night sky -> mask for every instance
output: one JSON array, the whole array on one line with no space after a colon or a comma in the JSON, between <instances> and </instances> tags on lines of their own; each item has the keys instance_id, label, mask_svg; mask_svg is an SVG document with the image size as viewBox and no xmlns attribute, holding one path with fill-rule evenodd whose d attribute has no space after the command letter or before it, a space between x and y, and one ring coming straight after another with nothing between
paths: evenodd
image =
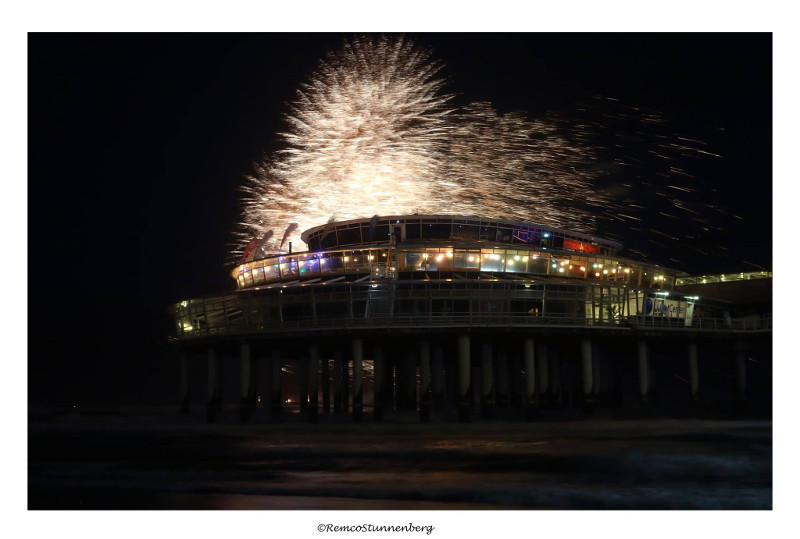
<instances>
[{"instance_id":1,"label":"night sky","mask_svg":"<svg viewBox=\"0 0 800 539\"><path fill-rule=\"evenodd\" d=\"M29 386L31 402L61 405L111 406L122 403L174 403L178 393L171 377L164 377L170 302L231 289L233 282L224 263L238 209L238 186L261 154L276 150L286 104L326 51L338 48L347 34L29 34L28 73ZM757 266L772 269L772 36L768 34L411 34L419 44L432 48L435 57L443 61L450 91L469 101L490 101L502 112L524 109L535 116L550 110L571 111L579 103L599 97L661 112L674 132L704 140L723 157L698 164L693 171L718 206L737 216L722 224L725 256L687 258L679 268L690 273L755 270ZM635 234L624 243L638 246L644 239ZM45 302L58 308L37 310Z\"/></svg>"}]
</instances>

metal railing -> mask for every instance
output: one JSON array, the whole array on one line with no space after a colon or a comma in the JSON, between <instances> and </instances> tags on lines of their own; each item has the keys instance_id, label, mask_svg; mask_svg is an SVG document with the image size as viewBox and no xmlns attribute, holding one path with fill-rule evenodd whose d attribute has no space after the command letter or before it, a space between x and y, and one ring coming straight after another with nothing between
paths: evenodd
<instances>
[{"instance_id":1,"label":"metal railing","mask_svg":"<svg viewBox=\"0 0 800 539\"><path fill-rule=\"evenodd\" d=\"M631 317L631 325L636 328L685 329L719 331L767 331L772 329L772 314L767 315L737 319L729 318L715 318L695 317L687 324L686 319L663 317L651 317L639 316Z\"/></svg>"},{"instance_id":2,"label":"metal railing","mask_svg":"<svg viewBox=\"0 0 800 539\"><path fill-rule=\"evenodd\" d=\"M709 275L680 277L676 278L675 287L702 284L708 284L732 282L747 280L767 279L772 278L772 272L768 271L760 271L756 272L744 272Z\"/></svg>"},{"instance_id":3,"label":"metal railing","mask_svg":"<svg viewBox=\"0 0 800 539\"><path fill-rule=\"evenodd\" d=\"M257 319L257 312L246 314L235 309L236 318L222 315L205 316L206 323L199 323L190 329L178 332L178 339L188 339L228 335L261 334L307 330L338 330L392 328L401 329L502 327L507 328L539 328L543 327L558 328L583 328L587 329L627 331L642 329L721 332L746 331L768 331L772 329L771 315L741 319L719 318L693 318L688 326L685 319L665 317L633 316L602 320L593 319L583 316L556 314L538 316L510 313L441 313L411 314L383 313L377 316L328 316L320 315L282 318L278 320Z\"/></svg>"}]
</instances>

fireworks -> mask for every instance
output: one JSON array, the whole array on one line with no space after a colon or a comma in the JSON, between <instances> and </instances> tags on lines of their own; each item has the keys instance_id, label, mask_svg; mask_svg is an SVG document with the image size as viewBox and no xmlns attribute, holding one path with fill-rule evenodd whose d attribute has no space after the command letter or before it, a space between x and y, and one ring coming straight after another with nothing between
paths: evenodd
<instances>
[{"instance_id":1,"label":"fireworks","mask_svg":"<svg viewBox=\"0 0 800 539\"><path fill-rule=\"evenodd\" d=\"M693 190L676 158L696 150L701 143L662 133L643 135L641 125L659 126L664 122L657 114L620 109L602 112L602 122L591 118L592 106L589 114L531 119L522 111L499 115L488 102L455 106L453 96L444 92L444 81L440 76L442 65L431 58L431 52L402 37L362 37L346 42L338 52L329 54L299 91L286 116L288 130L280 135L285 148L258 164L243 189L245 196L234 256L238 256L251 238L263 238L261 252L287 250L287 240L298 244L301 231L328 221L383 215L418 213L454 214L517 219L593 233L607 232L610 237L620 237L615 227L652 228L652 206L634 203L632 193L646 191L667 218L706 219L686 195ZM669 167L641 175L643 160L659 158ZM599 163L613 163L615 182ZM646 147L644 157L631 148Z\"/></svg>"},{"instance_id":2,"label":"fireworks","mask_svg":"<svg viewBox=\"0 0 800 539\"><path fill-rule=\"evenodd\" d=\"M291 239L297 240L301 231L333 218L342 219L378 214L414 212L424 202L439 198L442 163L448 140L448 95L441 93L443 81L436 77L441 65L430 59L430 53L403 38L358 38L345 44L341 51L323 60L311 80L302 86L287 115L288 131L281 136L287 147L269 162L261 163L247 184L243 223L244 237L259 236L267 229L283 230L292 222L299 224Z\"/></svg>"}]
</instances>

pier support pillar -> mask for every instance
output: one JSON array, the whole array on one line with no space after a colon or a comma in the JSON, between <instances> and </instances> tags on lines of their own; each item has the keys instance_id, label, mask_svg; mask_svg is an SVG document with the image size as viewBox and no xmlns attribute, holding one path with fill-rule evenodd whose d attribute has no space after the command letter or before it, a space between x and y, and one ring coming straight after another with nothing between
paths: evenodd
<instances>
[{"instance_id":1,"label":"pier support pillar","mask_svg":"<svg viewBox=\"0 0 800 539\"><path fill-rule=\"evenodd\" d=\"M498 407L509 408L510 406L510 388L509 371L508 356L506 351L502 349L497 351L497 366L496 370L497 374L497 397L496 399Z\"/></svg>"},{"instance_id":2,"label":"pier support pillar","mask_svg":"<svg viewBox=\"0 0 800 539\"><path fill-rule=\"evenodd\" d=\"M470 418L470 389L471 369L470 346L470 336L461 334L458 338L458 399L459 422L469 422Z\"/></svg>"},{"instance_id":3,"label":"pier support pillar","mask_svg":"<svg viewBox=\"0 0 800 539\"><path fill-rule=\"evenodd\" d=\"M322 406L324 414L330 414L331 407L330 406L330 360L326 358L322 360L321 367L322 398Z\"/></svg>"},{"instance_id":4,"label":"pier support pillar","mask_svg":"<svg viewBox=\"0 0 800 539\"><path fill-rule=\"evenodd\" d=\"M436 346L433 348L432 361L432 371L431 375L432 389L432 401L434 411L441 411L444 405L444 371L443 350L441 346Z\"/></svg>"},{"instance_id":5,"label":"pier support pillar","mask_svg":"<svg viewBox=\"0 0 800 539\"><path fill-rule=\"evenodd\" d=\"M582 386L584 403L588 404L593 401L592 395L592 391L594 383L593 368L592 345L591 341L587 339L583 339L580 344L581 348L582 382Z\"/></svg>"},{"instance_id":6,"label":"pier support pillar","mask_svg":"<svg viewBox=\"0 0 800 539\"><path fill-rule=\"evenodd\" d=\"M598 347L596 344L592 344L592 354L592 395L596 402L600 400L601 391L603 393L603 386L601 364L601 360Z\"/></svg>"},{"instance_id":7,"label":"pier support pillar","mask_svg":"<svg viewBox=\"0 0 800 539\"><path fill-rule=\"evenodd\" d=\"M297 377L299 384L298 398L300 402L300 411L302 415L307 415L309 407L309 386L308 382L309 378L308 359L307 355L300 355L298 361L298 377Z\"/></svg>"},{"instance_id":8,"label":"pier support pillar","mask_svg":"<svg viewBox=\"0 0 800 539\"><path fill-rule=\"evenodd\" d=\"M639 378L639 390L641 402L648 402L649 398L650 379L648 349L646 341L638 341L637 346L638 372Z\"/></svg>"},{"instance_id":9,"label":"pier support pillar","mask_svg":"<svg viewBox=\"0 0 800 539\"><path fill-rule=\"evenodd\" d=\"M535 351L534 340L531 338L525 338L523 344L523 349L525 376L525 415L527 421L531 421L535 416L536 398Z\"/></svg>"},{"instance_id":10,"label":"pier support pillar","mask_svg":"<svg viewBox=\"0 0 800 539\"><path fill-rule=\"evenodd\" d=\"M487 342L482 344L482 352L481 361L482 371L481 409L483 417L488 418L493 416L494 395L493 364L493 345Z\"/></svg>"},{"instance_id":11,"label":"pier support pillar","mask_svg":"<svg viewBox=\"0 0 800 539\"><path fill-rule=\"evenodd\" d=\"M357 422L361 422L363 415L363 341L360 339L352 339L352 346L353 376L353 386L352 390L353 396L353 419Z\"/></svg>"},{"instance_id":12,"label":"pier support pillar","mask_svg":"<svg viewBox=\"0 0 800 539\"><path fill-rule=\"evenodd\" d=\"M536 344L536 356L538 359L537 364L540 403L543 398L547 396L549 387L548 358L547 344Z\"/></svg>"},{"instance_id":13,"label":"pier support pillar","mask_svg":"<svg viewBox=\"0 0 800 539\"><path fill-rule=\"evenodd\" d=\"M314 423L318 421L319 409L319 396L318 392L319 368L319 347L315 344L310 344L308 350L309 355L307 365L307 391L308 421Z\"/></svg>"},{"instance_id":14,"label":"pier support pillar","mask_svg":"<svg viewBox=\"0 0 800 539\"><path fill-rule=\"evenodd\" d=\"M376 345L374 348L373 357L374 364L373 368L374 376L374 420L381 421L384 415L384 409L386 402L386 370L385 361L382 348Z\"/></svg>"},{"instance_id":15,"label":"pier support pillar","mask_svg":"<svg viewBox=\"0 0 800 539\"><path fill-rule=\"evenodd\" d=\"M341 404L343 414L348 414L350 410L350 377L350 359L346 355L342 361L341 369L342 375L342 387ZM343 356L342 352L335 352L341 357Z\"/></svg>"},{"instance_id":16,"label":"pier support pillar","mask_svg":"<svg viewBox=\"0 0 800 539\"><path fill-rule=\"evenodd\" d=\"M343 363L344 363L341 352L337 351L334 355L333 377L334 395L333 410L334 414L346 413L346 410L343 410L342 402L343 398L343 384L344 372Z\"/></svg>"},{"instance_id":17,"label":"pier support pillar","mask_svg":"<svg viewBox=\"0 0 800 539\"><path fill-rule=\"evenodd\" d=\"M217 415L221 409L221 380L220 363L214 348L209 348L207 361L208 365L207 390L207 399L206 422L215 422Z\"/></svg>"},{"instance_id":18,"label":"pier support pillar","mask_svg":"<svg viewBox=\"0 0 800 539\"><path fill-rule=\"evenodd\" d=\"M419 344L420 380L420 394L419 413L421 422L429 422L431 410L431 377L430 354L430 345L427 340L423 340Z\"/></svg>"},{"instance_id":19,"label":"pier support pillar","mask_svg":"<svg viewBox=\"0 0 800 539\"><path fill-rule=\"evenodd\" d=\"M699 383L698 360L697 343L689 343L688 346L689 366L690 388L690 398L693 403L699 400Z\"/></svg>"},{"instance_id":20,"label":"pier support pillar","mask_svg":"<svg viewBox=\"0 0 800 539\"><path fill-rule=\"evenodd\" d=\"M556 401L560 408L563 404L563 399L561 377L561 366L558 347L548 347L548 355L550 375L551 398Z\"/></svg>"},{"instance_id":21,"label":"pier support pillar","mask_svg":"<svg viewBox=\"0 0 800 539\"><path fill-rule=\"evenodd\" d=\"M273 420L277 419L280 414L282 403L282 363L281 354L279 349L274 349L271 354L270 362L271 376L270 382L271 384L271 392L268 401L271 408L271 414Z\"/></svg>"},{"instance_id":22,"label":"pier support pillar","mask_svg":"<svg viewBox=\"0 0 800 539\"><path fill-rule=\"evenodd\" d=\"M179 361L180 377L180 384L179 388L180 394L180 414L184 415L188 415L189 411L189 400L190 396L189 391L189 359L186 353L180 353L178 356Z\"/></svg>"},{"instance_id":23,"label":"pier support pillar","mask_svg":"<svg viewBox=\"0 0 800 539\"><path fill-rule=\"evenodd\" d=\"M240 346L240 360L241 364L240 373L241 378L240 395L240 422L245 423L249 422L256 405L256 366L254 358L251 355L251 348L249 343L242 343Z\"/></svg>"},{"instance_id":24,"label":"pier support pillar","mask_svg":"<svg viewBox=\"0 0 800 539\"><path fill-rule=\"evenodd\" d=\"M406 352L402 372L403 382L402 386L404 394L402 400L398 398L402 404L402 409L417 412L417 350L410 346Z\"/></svg>"}]
</instances>

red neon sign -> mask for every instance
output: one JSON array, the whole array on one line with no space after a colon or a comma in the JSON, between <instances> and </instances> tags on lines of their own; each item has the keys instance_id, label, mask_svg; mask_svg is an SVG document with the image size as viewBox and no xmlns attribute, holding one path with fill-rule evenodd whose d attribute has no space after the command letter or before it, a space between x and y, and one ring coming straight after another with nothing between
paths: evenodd
<instances>
[{"instance_id":1,"label":"red neon sign","mask_svg":"<svg viewBox=\"0 0 800 539\"><path fill-rule=\"evenodd\" d=\"M564 239L563 246L568 249L572 249L577 251L591 253L595 253L599 252L599 246L581 242L574 240L568 239Z\"/></svg>"}]
</instances>

